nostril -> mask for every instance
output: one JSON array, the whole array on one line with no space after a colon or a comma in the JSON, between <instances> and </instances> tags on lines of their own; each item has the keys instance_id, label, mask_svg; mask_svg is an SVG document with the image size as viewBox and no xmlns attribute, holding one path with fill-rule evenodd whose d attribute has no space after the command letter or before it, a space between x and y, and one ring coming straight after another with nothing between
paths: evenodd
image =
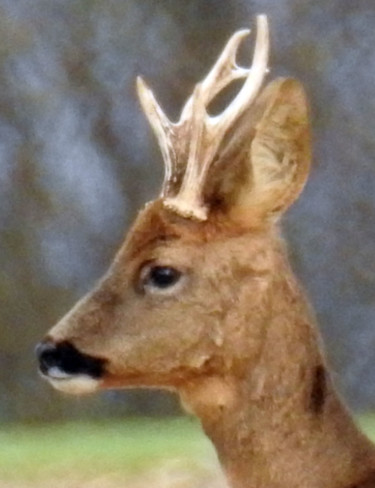
<instances>
[{"instance_id":1,"label":"nostril","mask_svg":"<svg viewBox=\"0 0 375 488\"><path fill-rule=\"evenodd\" d=\"M57 347L53 343L49 342L42 342L37 345L35 351L39 362L39 366L42 373L47 373L48 369L53 367L60 366L61 360L59 352Z\"/></svg>"}]
</instances>

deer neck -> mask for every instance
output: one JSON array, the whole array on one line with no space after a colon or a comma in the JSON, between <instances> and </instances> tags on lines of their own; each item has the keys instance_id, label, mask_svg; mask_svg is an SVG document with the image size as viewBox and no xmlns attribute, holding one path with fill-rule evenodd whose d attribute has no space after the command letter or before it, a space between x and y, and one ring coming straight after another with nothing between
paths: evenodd
<instances>
[{"instance_id":1,"label":"deer neck","mask_svg":"<svg viewBox=\"0 0 375 488\"><path fill-rule=\"evenodd\" d=\"M266 326L262 349L256 361L248 365L247 370L240 375L214 376L193 382L185 387L181 393L182 402L200 418L204 430L215 446L220 461L233 488L343 488L368 486L360 483L372 476L375 487L375 453L369 441L358 431L346 409L337 395L326 369L317 334L306 303L292 277L287 286L292 290L288 298L275 304Z\"/></svg>"}]
</instances>

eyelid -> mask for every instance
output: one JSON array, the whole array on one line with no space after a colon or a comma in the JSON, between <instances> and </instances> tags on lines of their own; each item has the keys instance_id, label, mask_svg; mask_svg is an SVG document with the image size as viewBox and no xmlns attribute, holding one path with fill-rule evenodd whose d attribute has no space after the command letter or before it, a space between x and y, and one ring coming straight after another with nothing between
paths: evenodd
<instances>
[{"instance_id":1,"label":"eyelid","mask_svg":"<svg viewBox=\"0 0 375 488\"><path fill-rule=\"evenodd\" d=\"M154 261L151 261L144 263L140 268L138 275L138 282L142 284L144 284L143 283L147 276L151 267L156 266L157 266L157 263Z\"/></svg>"},{"instance_id":2,"label":"eyelid","mask_svg":"<svg viewBox=\"0 0 375 488\"><path fill-rule=\"evenodd\" d=\"M184 286L186 282L186 276L182 275L180 279L173 285L169 287L164 288L160 288L147 284L143 285L143 288L145 292L151 295L158 296L172 296L178 293Z\"/></svg>"}]
</instances>

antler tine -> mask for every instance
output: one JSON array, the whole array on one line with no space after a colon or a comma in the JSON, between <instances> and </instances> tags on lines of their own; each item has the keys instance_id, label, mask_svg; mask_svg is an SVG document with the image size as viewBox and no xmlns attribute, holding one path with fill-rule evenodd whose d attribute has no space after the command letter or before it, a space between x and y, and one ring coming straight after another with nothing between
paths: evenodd
<instances>
[{"instance_id":1,"label":"antler tine","mask_svg":"<svg viewBox=\"0 0 375 488\"><path fill-rule=\"evenodd\" d=\"M247 68L239 67L236 63L236 58L239 46L244 38L250 34L250 29L245 29L235 32L228 42L220 56L211 70L203 81L199 84L199 95L203 104L206 106L212 101L219 92L233 81L248 76L250 70ZM183 108L180 119L177 125L181 125L190 118L192 107L192 97L190 97Z\"/></svg>"},{"instance_id":2,"label":"antler tine","mask_svg":"<svg viewBox=\"0 0 375 488\"><path fill-rule=\"evenodd\" d=\"M202 97L206 99L209 102L226 86L236 79L243 78L247 76L250 70L247 68L239 67L236 63L237 52L242 40L250 34L250 29L243 29L233 34L213 68L201 84L201 89Z\"/></svg>"},{"instance_id":3,"label":"antler tine","mask_svg":"<svg viewBox=\"0 0 375 488\"><path fill-rule=\"evenodd\" d=\"M174 139L173 124L164 113L156 100L151 90L143 79L139 75L136 81L138 94L143 110L147 117L154 132L160 147L164 161L165 169L164 183L162 189L162 197L165 193L169 182L172 178L173 173L176 162L176 158L174 144Z\"/></svg>"},{"instance_id":4,"label":"antler tine","mask_svg":"<svg viewBox=\"0 0 375 488\"><path fill-rule=\"evenodd\" d=\"M210 117L212 125L222 125L221 129L225 131L232 124L234 120L238 118L244 110L249 107L259 92L265 76L268 70L269 44L269 34L268 23L266 15L259 15L257 18L257 34L252 65L249 71L249 75L240 91L236 97L224 111L223 113L215 117Z\"/></svg>"}]
</instances>

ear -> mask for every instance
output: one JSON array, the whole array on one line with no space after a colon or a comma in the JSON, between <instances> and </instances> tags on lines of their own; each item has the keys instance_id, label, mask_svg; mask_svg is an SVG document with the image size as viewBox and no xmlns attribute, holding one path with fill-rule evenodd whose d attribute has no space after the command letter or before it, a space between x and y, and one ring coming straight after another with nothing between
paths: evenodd
<instances>
[{"instance_id":1,"label":"ear","mask_svg":"<svg viewBox=\"0 0 375 488\"><path fill-rule=\"evenodd\" d=\"M251 112L243 117L227 142L225 153L225 164L217 164L224 169L219 171L221 183L215 188L222 195L216 195L216 199L223 201L231 218L242 221L277 218L296 200L303 188L308 176L311 156L307 100L302 85L294 79L276 79L263 90ZM232 165L228 160L229 156L233 160Z\"/></svg>"}]
</instances>

